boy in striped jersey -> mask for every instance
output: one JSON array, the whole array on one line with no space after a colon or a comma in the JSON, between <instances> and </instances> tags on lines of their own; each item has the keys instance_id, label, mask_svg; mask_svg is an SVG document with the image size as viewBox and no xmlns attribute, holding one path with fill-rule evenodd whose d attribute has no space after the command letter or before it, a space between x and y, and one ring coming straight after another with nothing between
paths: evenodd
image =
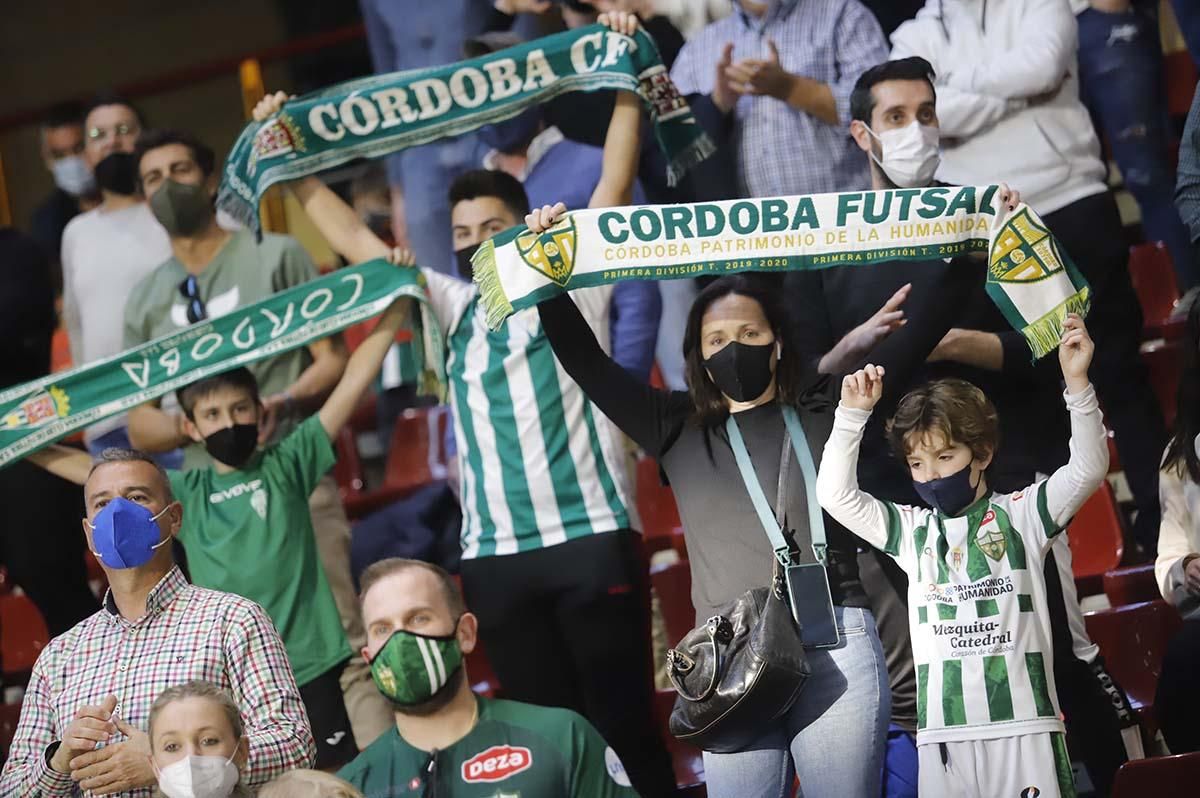
<instances>
[{"instance_id":1,"label":"boy in striped jersey","mask_svg":"<svg viewBox=\"0 0 1200 798\"><path fill-rule=\"evenodd\" d=\"M1100 409L1087 374L1094 346L1080 317L1068 317L1059 352L1072 428L1071 460L1051 476L1015 494L997 495L988 490L985 472L997 448L998 428L995 410L980 390L962 380L937 380L903 398L887 429L892 445L907 463L917 492L934 510L882 502L857 489L856 466L863 428L882 393L883 370L871 365L844 378L841 398L818 478L817 491L822 506L845 527L894 558L908 574L910 627L918 682L919 793L930 796L1075 796L1054 683L1051 635L1042 560L1056 536L1105 477L1108 458Z\"/></svg>"}]
</instances>

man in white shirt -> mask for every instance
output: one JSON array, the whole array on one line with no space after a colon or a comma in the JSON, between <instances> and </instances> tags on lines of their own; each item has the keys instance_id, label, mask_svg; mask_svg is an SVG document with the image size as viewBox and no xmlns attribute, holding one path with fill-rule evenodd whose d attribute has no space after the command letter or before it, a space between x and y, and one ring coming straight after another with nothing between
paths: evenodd
<instances>
[{"instance_id":1,"label":"man in white shirt","mask_svg":"<svg viewBox=\"0 0 1200 798\"><path fill-rule=\"evenodd\" d=\"M84 116L84 159L95 175L102 198L99 206L74 218L65 229L62 240L63 310L73 363L77 366L107 358L123 350L123 323L125 303L134 285L172 255L168 237L137 191L137 175L131 152L144 125L137 110L128 102L114 95L96 97ZM126 415L119 415L86 429L84 438L93 456L108 447L129 448ZM165 455L162 462L171 467L179 467L178 455Z\"/></svg>"}]
</instances>

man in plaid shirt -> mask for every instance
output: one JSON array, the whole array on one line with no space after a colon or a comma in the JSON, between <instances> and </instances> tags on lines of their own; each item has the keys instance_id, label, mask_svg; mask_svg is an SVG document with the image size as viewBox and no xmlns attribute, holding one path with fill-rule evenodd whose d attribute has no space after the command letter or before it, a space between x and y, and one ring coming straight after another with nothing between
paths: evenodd
<instances>
[{"instance_id":1,"label":"man in plaid shirt","mask_svg":"<svg viewBox=\"0 0 1200 798\"><path fill-rule=\"evenodd\" d=\"M867 166L849 135L849 96L860 73L888 58L888 46L876 18L857 0L737 0L732 14L704 28L684 45L670 73L681 94L706 96L688 98L697 114L705 114L708 100L723 115L732 114L733 144L736 150L738 192L747 197L820 193L856 190L870 182Z\"/></svg>"},{"instance_id":2,"label":"man in plaid shirt","mask_svg":"<svg viewBox=\"0 0 1200 798\"><path fill-rule=\"evenodd\" d=\"M180 530L183 509L173 498L165 473L149 456L126 450L107 450L85 484L87 520L84 526L90 548L98 550L91 525L106 504L118 497L142 506L156 517L162 541L145 564L121 569L102 563L110 584L102 609L47 645L34 665L13 744L0 777L0 798L48 798L52 796L109 795L149 798L156 783L145 729L152 701L166 688L193 680L206 680L229 691L243 713L249 750L247 784L259 785L288 770L313 766L316 747L282 642L268 617L257 604L237 596L190 586L174 562L169 540Z\"/></svg>"}]
</instances>

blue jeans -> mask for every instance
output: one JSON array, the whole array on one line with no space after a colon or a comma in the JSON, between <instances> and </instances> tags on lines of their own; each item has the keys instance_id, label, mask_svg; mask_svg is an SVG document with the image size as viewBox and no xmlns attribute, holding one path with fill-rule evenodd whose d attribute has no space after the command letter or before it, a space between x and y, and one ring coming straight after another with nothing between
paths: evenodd
<instances>
[{"instance_id":1,"label":"blue jeans","mask_svg":"<svg viewBox=\"0 0 1200 798\"><path fill-rule=\"evenodd\" d=\"M133 449L126 427L119 427L92 440L87 446L89 455L94 459L98 458L104 449L111 448ZM170 470L178 470L182 468L184 455L181 449L151 455L164 468Z\"/></svg>"},{"instance_id":2,"label":"blue jeans","mask_svg":"<svg viewBox=\"0 0 1200 798\"><path fill-rule=\"evenodd\" d=\"M1106 13L1089 8L1078 15L1079 49L1078 56L1083 98L1107 138L1126 185L1141 207L1143 230L1148 241L1163 241L1172 256L1181 292L1200 282L1200 277L1187 230L1174 203L1175 173L1168 156L1168 123L1157 13L1154 4L1139 4L1122 13Z\"/></svg>"},{"instance_id":3,"label":"blue jeans","mask_svg":"<svg viewBox=\"0 0 1200 798\"><path fill-rule=\"evenodd\" d=\"M723 754L703 753L708 798L787 798L792 795L793 779L799 775L799 797L878 798L890 708L890 693L885 661L872 614L864 608L834 607L842 642L834 649L807 649L812 674L794 707L759 739L740 752Z\"/></svg>"},{"instance_id":4,"label":"blue jeans","mask_svg":"<svg viewBox=\"0 0 1200 798\"><path fill-rule=\"evenodd\" d=\"M418 264L452 276L458 275L453 257L449 199L447 192L456 177L466 171L481 168L481 160L487 150L473 133L407 149L390 157L387 163L390 184L402 186L404 194L404 209L408 240Z\"/></svg>"}]
</instances>

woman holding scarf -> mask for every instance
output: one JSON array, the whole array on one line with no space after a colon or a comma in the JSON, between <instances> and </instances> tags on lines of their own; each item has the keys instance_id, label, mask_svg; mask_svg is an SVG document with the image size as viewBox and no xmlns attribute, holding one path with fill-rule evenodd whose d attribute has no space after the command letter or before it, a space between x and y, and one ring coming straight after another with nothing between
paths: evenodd
<instances>
[{"instance_id":1,"label":"woman holding scarf","mask_svg":"<svg viewBox=\"0 0 1200 798\"><path fill-rule=\"evenodd\" d=\"M732 415L765 495L775 503L785 430L784 407L794 410L813 458L818 462L830 431L838 381L801 362L785 336L785 316L771 283L753 275L732 275L713 282L696 298L687 320L683 344L688 391L670 392L653 389L630 377L605 354L571 299L564 295L539 303L541 322L564 369L611 420L659 462L671 484L679 507L691 565L692 595L698 625L746 591L769 583L774 556L768 536L762 531L726 431L726 420ZM779 720L764 724L760 736L735 753L704 753L708 794L714 798L782 798L790 795L797 775L802 796L877 797L891 700L884 657L857 569L858 540L825 515L825 566L838 642L833 647L805 647L812 674L795 704ZM902 374L920 363L950 325L931 319L910 322L872 352L873 362L886 364L889 374ZM789 468L785 482L785 532L801 562L815 562L815 555L802 468ZM946 270L955 284L938 293L939 307L955 307L954 294L982 277L973 269ZM561 204L533 211L525 220L534 233L548 229L565 210Z\"/></svg>"}]
</instances>

